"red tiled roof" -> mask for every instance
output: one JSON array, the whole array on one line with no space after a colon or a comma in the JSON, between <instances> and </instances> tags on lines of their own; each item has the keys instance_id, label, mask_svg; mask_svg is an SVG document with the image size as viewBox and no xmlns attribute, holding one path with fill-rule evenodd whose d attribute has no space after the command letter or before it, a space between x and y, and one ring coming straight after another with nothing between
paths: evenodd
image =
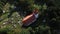
<instances>
[{"instance_id":1,"label":"red tiled roof","mask_svg":"<svg viewBox=\"0 0 60 34\"><path fill-rule=\"evenodd\" d=\"M22 23L27 25L32 22L36 19L34 15L32 14L27 16L22 20Z\"/></svg>"},{"instance_id":2,"label":"red tiled roof","mask_svg":"<svg viewBox=\"0 0 60 34\"><path fill-rule=\"evenodd\" d=\"M29 15L24 18L23 18L22 22L24 26L25 25L26 26L27 24L27 26L34 22L36 19L35 13L36 14L38 14L38 10L34 10L32 14Z\"/></svg>"}]
</instances>

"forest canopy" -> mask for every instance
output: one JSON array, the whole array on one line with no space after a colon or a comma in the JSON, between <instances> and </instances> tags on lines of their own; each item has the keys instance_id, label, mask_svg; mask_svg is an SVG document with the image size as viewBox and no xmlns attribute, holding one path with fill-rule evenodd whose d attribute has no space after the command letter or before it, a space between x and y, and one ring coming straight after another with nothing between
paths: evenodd
<instances>
[{"instance_id":1,"label":"forest canopy","mask_svg":"<svg viewBox=\"0 0 60 34\"><path fill-rule=\"evenodd\" d=\"M0 34L60 34L60 0L0 0ZM39 10L39 16L37 20L33 23L30 25L26 27L27 26L21 26L21 23L20 23L24 17L32 13L35 7L36 8Z\"/></svg>"}]
</instances>

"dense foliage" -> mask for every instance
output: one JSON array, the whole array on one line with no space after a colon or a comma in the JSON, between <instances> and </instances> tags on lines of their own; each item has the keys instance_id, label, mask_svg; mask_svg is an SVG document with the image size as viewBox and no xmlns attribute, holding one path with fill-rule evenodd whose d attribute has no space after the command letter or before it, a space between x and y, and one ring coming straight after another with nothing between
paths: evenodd
<instances>
[{"instance_id":1,"label":"dense foliage","mask_svg":"<svg viewBox=\"0 0 60 34\"><path fill-rule=\"evenodd\" d=\"M60 6L59 2L60 0L0 0L0 34L60 34ZM23 26L22 27L20 23L22 19L22 18L26 17L25 16L30 14L34 8L38 8L39 10L39 16L37 20L32 24L27 27Z\"/></svg>"}]
</instances>

